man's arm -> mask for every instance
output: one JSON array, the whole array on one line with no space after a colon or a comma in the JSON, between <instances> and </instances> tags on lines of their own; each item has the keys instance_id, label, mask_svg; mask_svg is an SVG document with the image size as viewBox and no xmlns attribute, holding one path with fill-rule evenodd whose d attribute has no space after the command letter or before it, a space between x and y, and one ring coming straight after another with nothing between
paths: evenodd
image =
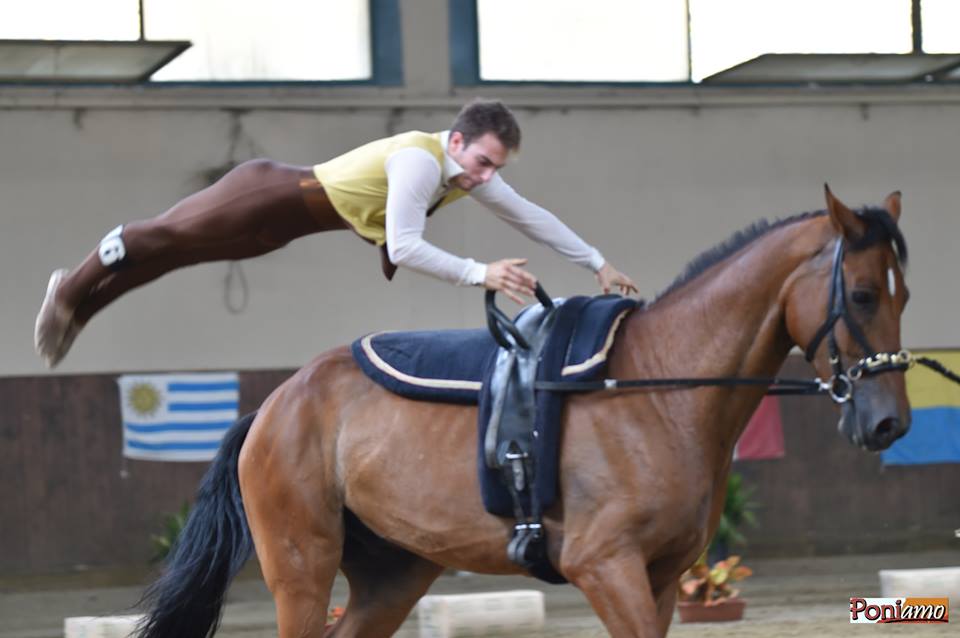
<instances>
[{"instance_id":1,"label":"man's arm","mask_svg":"<svg viewBox=\"0 0 960 638\"><path fill-rule=\"evenodd\" d=\"M385 162L388 181L388 192L386 204L386 233L389 258L394 264L415 270L460 285L476 285L483 284L487 268L485 264L456 256L433 245L423 239L427 211L440 180L441 170L435 159L427 151L417 148L407 148L394 154Z\"/></svg>"},{"instance_id":2,"label":"man's arm","mask_svg":"<svg viewBox=\"0 0 960 638\"><path fill-rule=\"evenodd\" d=\"M573 262L597 272L604 265L605 260L598 250L584 241L552 213L522 197L497 173L489 182L471 191L471 196L509 224L533 240L550 247Z\"/></svg>"},{"instance_id":3,"label":"man's arm","mask_svg":"<svg viewBox=\"0 0 960 638\"><path fill-rule=\"evenodd\" d=\"M517 303L523 303L522 295L532 296L536 279L522 268L526 259L503 259L486 265L470 259L463 259L440 249L423 239L427 209L439 183L441 173L436 161L428 152L416 148L401 150L387 160L388 194L386 208L386 231L388 255L392 262L460 285L482 285L488 289L501 291Z\"/></svg>"},{"instance_id":4,"label":"man's arm","mask_svg":"<svg viewBox=\"0 0 960 638\"><path fill-rule=\"evenodd\" d=\"M635 284L603 258L598 250L584 241L552 213L522 197L497 174L489 182L472 190L471 195L499 217L535 241L548 246L572 261L593 271L603 292L608 294L616 285L623 293L638 292Z\"/></svg>"}]
</instances>

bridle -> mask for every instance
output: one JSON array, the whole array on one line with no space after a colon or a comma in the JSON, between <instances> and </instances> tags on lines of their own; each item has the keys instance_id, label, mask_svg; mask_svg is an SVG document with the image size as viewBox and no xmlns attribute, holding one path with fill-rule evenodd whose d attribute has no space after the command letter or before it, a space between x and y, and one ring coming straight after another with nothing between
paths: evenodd
<instances>
[{"instance_id":1,"label":"bridle","mask_svg":"<svg viewBox=\"0 0 960 638\"><path fill-rule=\"evenodd\" d=\"M862 329L850 313L846 301L846 289L842 266L845 254L845 241L842 236L837 240L833 260L830 291L827 307L827 318L817 331L805 350L806 361L812 362L818 348L826 336L827 341L829 360L834 375L827 381L827 391L835 402L839 404L845 403L851 399L855 382L859 381L864 375L870 376L891 371L903 371L913 366L917 359L907 350L879 352L873 349ZM835 326L841 318L850 334L863 350L864 356L848 369L844 370L841 354L836 340Z\"/></svg>"},{"instance_id":2,"label":"bridle","mask_svg":"<svg viewBox=\"0 0 960 638\"><path fill-rule=\"evenodd\" d=\"M834 253L826 318L805 350L806 360L812 361L821 342L826 338L833 375L825 381L818 377L813 379L787 379L776 377L710 377L647 379L605 379L593 381L557 381L537 380L534 387L538 390L562 393L574 393L637 388L692 388L708 386L764 386L770 395L817 395L827 393L836 404L844 404L851 400L855 383L865 377L893 371L904 371L918 363L930 368L955 382L960 384L960 376L947 369L937 361L926 357L916 357L907 350L877 352L871 346L862 329L849 312L846 301L846 289L842 267L845 254L845 239L841 236L837 241ZM495 305L495 291L488 290L486 294L486 310L488 326L498 344L508 350L512 348L530 349L518 327ZM865 355L845 370L835 334L835 326L841 318ZM535 290L537 298L547 311L555 311L555 304L538 282Z\"/></svg>"}]
</instances>

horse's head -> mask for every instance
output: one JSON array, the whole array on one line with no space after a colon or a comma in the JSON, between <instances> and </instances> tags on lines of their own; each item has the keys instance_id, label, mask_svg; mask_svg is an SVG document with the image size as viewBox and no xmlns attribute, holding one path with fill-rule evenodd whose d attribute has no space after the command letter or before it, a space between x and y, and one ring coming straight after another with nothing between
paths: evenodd
<instances>
[{"instance_id":1,"label":"horse's head","mask_svg":"<svg viewBox=\"0 0 960 638\"><path fill-rule=\"evenodd\" d=\"M885 449L909 430L910 412L903 374L910 360L909 353L901 352L900 328L901 316L909 296L901 269L907 258L905 242L897 226L901 211L899 191L889 195L881 208L867 208L854 212L841 202L826 188L827 212L831 228L825 244L821 235L818 252L798 274L785 302L788 331L795 342L806 349L806 354L823 378L830 379L831 397L842 406L839 430L854 444L872 451Z\"/></svg>"}]
</instances>

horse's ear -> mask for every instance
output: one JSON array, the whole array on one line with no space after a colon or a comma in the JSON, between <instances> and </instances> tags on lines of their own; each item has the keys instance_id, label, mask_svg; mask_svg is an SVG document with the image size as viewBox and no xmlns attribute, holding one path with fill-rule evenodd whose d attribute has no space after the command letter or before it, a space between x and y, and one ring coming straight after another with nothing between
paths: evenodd
<instances>
[{"instance_id":1,"label":"horse's ear","mask_svg":"<svg viewBox=\"0 0 960 638\"><path fill-rule=\"evenodd\" d=\"M895 222L898 222L901 214L901 191L895 191L886 197L884 201L884 207L891 215Z\"/></svg>"},{"instance_id":2,"label":"horse's ear","mask_svg":"<svg viewBox=\"0 0 960 638\"><path fill-rule=\"evenodd\" d=\"M866 229L866 224L851 210L833 195L828 185L824 183L827 208L831 222L836 230L850 241L854 241L862 237Z\"/></svg>"}]
</instances>

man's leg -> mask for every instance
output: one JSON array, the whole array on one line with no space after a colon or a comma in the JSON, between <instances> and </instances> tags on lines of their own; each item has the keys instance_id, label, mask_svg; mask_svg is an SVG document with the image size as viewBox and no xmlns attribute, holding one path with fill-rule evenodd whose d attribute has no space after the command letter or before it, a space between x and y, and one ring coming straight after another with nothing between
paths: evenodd
<instances>
[{"instance_id":1,"label":"man's leg","mask_svg":"<svg viewBox=\"0 0 960 638\"><path fill-rule=\"evenodd\" d=\"M107 235L100 244L78 267L66 274L54 273L37 321L36 344L38 352L52 368L65 355L76 335L94 314L126 292L177 268L197 263L229 259L242 259L267 253L300 236L344 226L327 201L327 209L306 206L303 184L312 180L310 169L283 165L265 160L254 160L238 166L210 187L185 199L160 216L119 227Z\"/></svg>"}]
</instances>

